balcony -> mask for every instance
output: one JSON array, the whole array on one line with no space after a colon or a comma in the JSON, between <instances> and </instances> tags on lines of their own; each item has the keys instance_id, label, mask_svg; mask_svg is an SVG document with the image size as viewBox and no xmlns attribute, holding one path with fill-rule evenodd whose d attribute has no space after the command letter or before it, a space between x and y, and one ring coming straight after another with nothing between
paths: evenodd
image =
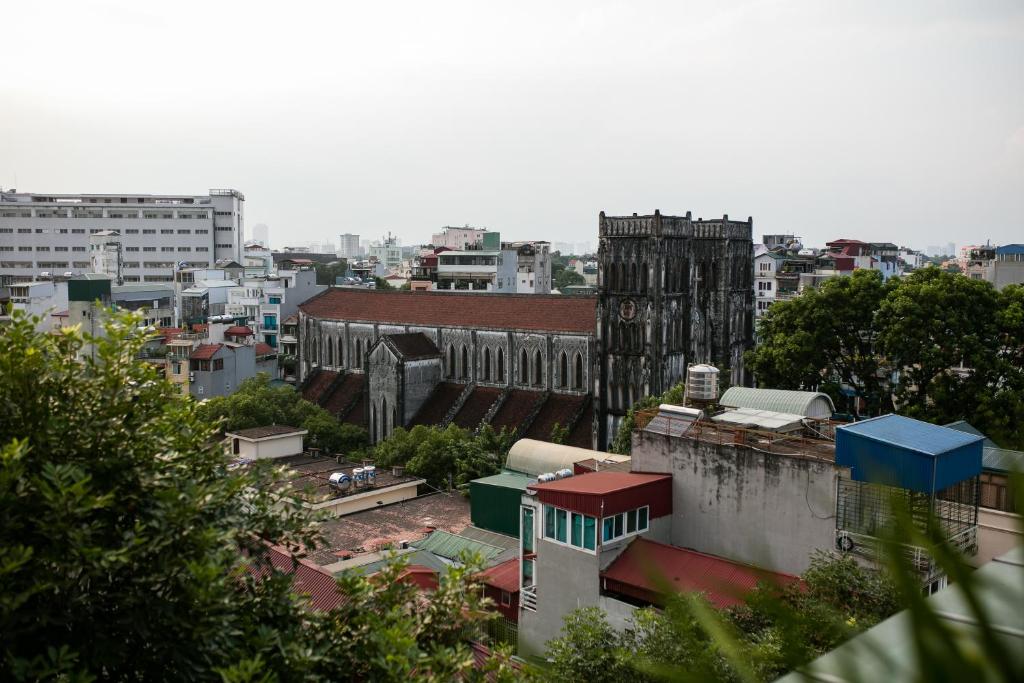
<instances>
[{"instance_id":1,"label":"balcony","mask_svg":"<svg viewBox=\"0 0 1024 683\"><path fill-rule=\"evenodd\" d=\"M520 605L524 608L533 611L537 611L537 586L535 585L522 587L520 595Z\"/></svg>"}]
</instances>

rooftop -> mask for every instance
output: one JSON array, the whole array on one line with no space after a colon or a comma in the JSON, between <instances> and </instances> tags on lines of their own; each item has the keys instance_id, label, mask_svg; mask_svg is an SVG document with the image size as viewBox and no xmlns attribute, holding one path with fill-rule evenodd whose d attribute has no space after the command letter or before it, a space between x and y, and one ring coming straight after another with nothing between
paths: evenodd
<instances>
[{"instance_id":1,"label":"rooftop","mask_svg":"<svg viewBox=\"0 0 1024 683\"><path fill-rule=\"evenodd\" d=\"M299 306L305 313L316 318L436 326L537 330L594 335L597 297L565 297L557 295L532 295L441 292L399 292L351 288L330 288Z\"/></svg>"},{"instance_id":2,"label":"rooftop","mask_svg":"<svg viewBox=\"0 0 1024 683\"><path fill-rule=\"evenodd\" d=\"M293 575L293 592L304 595L310 607L317 610L329 610L346 603L347 597L339 592L335 577L307 559L299 559L282 547L272 546L269 550L269 559L271 564L276 570ZM251 565L248 572L258 577L266 576L266 568L260 569Z\"/></svg>"},{"instance_id":3,"label":"rooftop","mask_svg":"<svg viewBox=\"0 0 1024 683\"><path fill-rule=\"evenodd\" d=\"M462 532L470 523L470 510L468 498L456 493L433 493L390 505L378 507L326 521L321 526L326 545L312 553L312 557L319 565L332 564L344 555L369 552L390 544L422 538L429 530L440 529L454 533Z\"/></svg>"},{"instance_id":4,"label":"rooftop","mask_svg":"<svg viewBox=\"0 0 1024 683\"><path fill-rule=\"evenodd\" d=\"M218 343L213 344L200 344L193 350L189 357L191 360L208 360L214 357L214 355L225 345Z\"/></svg>"},{"instance_id":5,"label":"rooftop","mask_svg":"<svg viewBox=\"0 0 1024 683\"><path fill-rule=\"evenodd\" d=\"M258 439L285 436L286 435L303 435L308 433L307 430L286 425L272 425L239 430L229 431L225 435L239 437L247 439Z\"/></svg>"},{"instance_id":6,"label":"rooftop","mask_svg":"<svg viewBox=\"0 0 1024 683\"><path fill-rule=\"evenodd\" d=\"M983 441L981 436L893 414L872 418L859 422L837 426L837 438L842 434L851 434L931 456L937 456L969 444Z\"/></svg>"},{"instance_id":7,"label":"rooftop","mask_svg":"<svg viewBox=\"0 0 1024 683\"><path fill-rule=\"evenodd\" d=\"M524 491L529 483L537 479L529 475L518 472L508 471L504 471L498 474L473 480L473 483L508 488L516 489Z\"/></svg>"},{"instance_id":8,"label":"rooftop","mask_svg":"<svg viewBox=\"0 0 1024 683\"><path fill-rule=\"evenodd\" d=\"M505 553L505 548L493 545L477 540L442 530L435 530L424 538L413 542L412 545L418 549L428 551L443 558L455 562L460 561L466 553L478 555L485 563Z\"/></svg>"},{"instance_id":9,"label":"rooftop","mask_svg":"<svg viewBox=\"0 0 1024 683\"><path fill-rule=\"evenodd\" d=\"M514 558L493 566L481 573L480 578L486 585L512 593L518 592L520 588L519 565L520 564L518 558Z\"/></svg>"},{"instance_id":10,"label":"rooftop","mask_svg":"<svg viewBox=\"0 0 1024 683\"><path fill-rule=\"evenodd\" d=\"M540 491L545 491L569 493L590 496L599 496L623 490L646 485L654 482L672 478L672 474L665 474L630 472L625 472L610 470L603 470L570 477L549 482L532 484L528 488Z\"/></svg>"},{"instance_id":11,"label":"rooftop","mask_svg":"<svg viewBox=\"0 0 1024 683\"><path fill-rule=\"evenodd\" d=\"M749 408L736 408L709 417L713 422L775 432L784 432L802 430L804 417L796 414Z\"/></svg>"},{"instance_id":12,"label":"rooftop","mask_svg":"<svg viewBox=\"0 0 1024 683\"><path fill-rule=\"evenodd\" d=\"M404 360L414 360L439 357L440 353L433 341L423 333L417 332L415 333L391 334L381 336Z\"/></svg>"},{"instance_id":13,"label":"rooftop","mask_svg":"<svg viewBox=\"0 0 1024 683\"><path fill-rule=\"evenodd\" d=\"M601 574L606 590L625 595L652 604L663 604L662 589L664 582L677 592L702 593L714 607L728 608L742 603L745 596L761 582L783 585L798 581L797 577L763 570L726 559L652 541L641 537L634 540Z\"/></svg>"},{"instance_id":14,"label":"rooftop","mask_svg":"<svg viewBox=\"0 0 1024 683\"><path fill-rule=\"evenodd\" d=\"M813 417L829 417L835 411L833 402L827 394L817 392L741 387L730 387L722 395L718 402L722 406L737 408L748 408ZM823 414L827 409L828 415Z\"/></svg>"},{"instance_id":15,"label":"rooftop","mask_svg":"<svg viewBox=\"0 0 1024 683\"><path fill-rule=\"evenodd\" d=\"M332 457L301 454L277 459L276 463L283 465L291 469L293 473L291 485L294 490L301 493L305 500L314 504L412 482L421 481L419 477L409 474L396 475L389 469L383 468L375 471L375 485L357 487L353 480L353 470L361 465L357 463L338 461ZM349 476L349 488L342 490L330 484L329 479L332 474L341 472Z\"/></svg>"}]
</instances>

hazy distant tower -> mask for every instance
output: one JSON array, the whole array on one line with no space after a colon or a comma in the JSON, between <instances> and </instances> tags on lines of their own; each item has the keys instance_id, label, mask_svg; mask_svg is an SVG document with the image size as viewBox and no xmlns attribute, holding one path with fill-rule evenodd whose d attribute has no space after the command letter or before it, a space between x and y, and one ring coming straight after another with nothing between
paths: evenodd
<instances>
[{"instance_id":1,"label":"hazy distant tower","mask_svg":"<svg viewBox=\"0 0 1024 683\"><path fill-rule=\"evenodd\" d=\"M265 224L261 223L253 226L252 241L257 243L265 247L269 248L269 227Z\"/></svg>"}]
</instances>

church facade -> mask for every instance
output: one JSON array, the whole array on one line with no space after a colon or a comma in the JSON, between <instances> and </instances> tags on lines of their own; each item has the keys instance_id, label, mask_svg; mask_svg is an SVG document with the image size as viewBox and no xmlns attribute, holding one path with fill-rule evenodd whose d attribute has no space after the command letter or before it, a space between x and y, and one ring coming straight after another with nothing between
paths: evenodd
<instances>
[{"instance_id":1,"label":"church facade","mask_svg":"<svg viewBox=\"0 0 1024 683\"><path fill-rule=\"evenodd\" d=\"M600 215L599 296L524 295L445 292L390 292L334 287L299 306L298 374L303 394L343 420L366 427L376 443L400 426L456 424L473 430L483 424L514 430L517 436L550 440L557 432L567 444L604 449L631 405L642 397L660 393L684 378L687 363L710 362L729 368L732 383L743 383L742 354L752 341L752 222L655 215L618 217Z\"/></svg>"}]
</instances>

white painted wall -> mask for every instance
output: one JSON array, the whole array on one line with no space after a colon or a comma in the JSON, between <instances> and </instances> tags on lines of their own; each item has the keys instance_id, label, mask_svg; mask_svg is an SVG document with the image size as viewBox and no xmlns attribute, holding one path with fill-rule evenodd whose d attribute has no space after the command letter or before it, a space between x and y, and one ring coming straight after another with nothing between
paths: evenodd
<instances>
[{"instance_id":1,"label":"white painted wall","mask_svg":"<svg viewBox=\"0 0 1024 683\"><path fill-rule=\"evenodd\" d=\"M303 452L303 434L294 434L251 441L236 437L230 437L238 443L238 449L237 458L260 459L277 458L300 454Z\"/></svg>"}]
</instances>

